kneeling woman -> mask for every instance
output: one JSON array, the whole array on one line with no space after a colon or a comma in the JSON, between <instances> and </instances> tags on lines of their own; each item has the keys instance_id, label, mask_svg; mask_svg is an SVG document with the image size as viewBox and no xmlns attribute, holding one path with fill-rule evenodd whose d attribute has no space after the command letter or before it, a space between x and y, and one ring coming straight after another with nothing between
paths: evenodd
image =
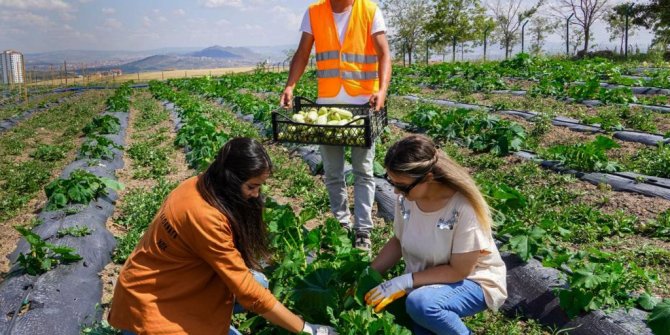
<instances>
[{"instance_id":1,"label":"kneeling woman","mask_svg":"<svg viewBox=\"0 0 670 335\"><path fill-rule=\"evenodd\" d=\"M203 174L182 182L167 198L139 243L121 270L114 293L109 319L110 325L123 330L124 334L230 334L238 333L230 325L233 308L236 301L249 311L262 315L265 319L294 333L304 331L310 334L329 334L329 327L308 324L284 307L268 290L255 280L250 268L260 270L259 260L268 255L266 227L262 219L263 201L260 196L260 189L272 171L271 160L260 143L247 137L230 140L221 150L216 159Z\"/></svg>"},{"instance_id":2,"label":"kneeling woman","mask_svg":"<svg viewBox=\"0 0 670 335\"><path fill-rule=\"evenodd\" d=\"M506 282L506 269L492 237L491 228L492 221L488 205L467 171L447 157L429 138L419 135L411 135L394 144L388 151L385 160L388 181L393 185L398 196L395 213L394 235L382 249L370 266L383 274L403 258L405 263L405 273L379 285L366 294L366 301L378 311L393 301L407 294L406 310L413 321L415 334L470 334L469 330L462 321L462 317L473 315L489 308L496 311L507 297Z\"/></svg>"}]
</instances>

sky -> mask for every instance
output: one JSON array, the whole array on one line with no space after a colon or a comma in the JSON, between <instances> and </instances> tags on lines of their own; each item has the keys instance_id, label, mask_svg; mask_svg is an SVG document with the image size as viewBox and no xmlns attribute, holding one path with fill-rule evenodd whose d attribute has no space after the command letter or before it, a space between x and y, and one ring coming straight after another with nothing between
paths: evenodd
<instances>
[{"instance_id":1,"label":"sky","mask_svg":"<svg viewBox=\"0 0 670 335\"><path fill-rule=\"evenodd\" d=\"M76 49L81 50L146 50L170 47L206 47L214 45L231 46L268 46L297 44L300 35L298 29L305 10L311 1L299 0L97 0L0 0L0 49L14 49L26 53ZM600 45L612 45L602 23L595 26L596 43ZM632 41L647 46L653 37L647 32L640 32ZM560 44L560 36L554 35L549 38L549 43Z\"/></svg>"}]
</instances>

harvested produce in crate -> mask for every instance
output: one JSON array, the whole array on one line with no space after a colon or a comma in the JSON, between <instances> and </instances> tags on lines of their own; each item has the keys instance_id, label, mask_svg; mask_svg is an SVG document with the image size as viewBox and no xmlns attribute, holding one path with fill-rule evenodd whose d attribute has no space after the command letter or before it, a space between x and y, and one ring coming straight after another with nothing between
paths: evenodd
<instances>
[{"instance_id":1,"label":"harvested produce in crate","mask_svg":"<svg viewBox=\"0 0 670 335\"><path fill-rule=\"evenodd\" d=\"M312 108L295 113L291 118L293 122L321 125L346 125L353 121L357 121L350 124L353 125L364 125L363 116L358 115L354 116L352 112L344 109L333 107L320 107L319 109L315 108Z\"/></svg>"}]
</instances>

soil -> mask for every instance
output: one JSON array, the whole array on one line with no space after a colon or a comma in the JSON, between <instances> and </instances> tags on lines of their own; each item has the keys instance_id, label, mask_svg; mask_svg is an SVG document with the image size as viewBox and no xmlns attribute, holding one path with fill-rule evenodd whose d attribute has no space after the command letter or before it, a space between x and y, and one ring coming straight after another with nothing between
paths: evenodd
<instances>
[{"instance_id":1,"label":"soil","mask_svg":"<svg viewBox=\"0 0 670 335\"><path fill-rule=\"evenodd\" d=\"M107 222L107 229L115 236L120 236L125 234L125 230L122 226L115 223L120 214L119 210L125 194L133 189L140 188L150 188L156 185L158 181L151 179L142 180L133 178L134 169L132 159L127 155L123 155L124 167L117 171L118 180L125 185L124 190L119 192L119 200L115 203L116 207L114 215ZM122 265L113 263L109 263L100 274L103 284L103 292L101 302L101 306L103 310L103 319L106 319L113 294L115 284ZM172 165L174 169L165 177L168 181L177 182L182 181L194 175L196 171L189 169L186 162L185 155L180 148L174 148L171 159ZM126 135L125 148L129 148L134 143L138 141L136 134L139 132L134 127L140 114L137 109L131 108L129 116L129 123ZM163 128L170 129L167 133L167 142L171 146L176 136L174 130L174 124L171 120L167 120L145 131L145 133L158 131Z\"/></svg>"}]
</instances>

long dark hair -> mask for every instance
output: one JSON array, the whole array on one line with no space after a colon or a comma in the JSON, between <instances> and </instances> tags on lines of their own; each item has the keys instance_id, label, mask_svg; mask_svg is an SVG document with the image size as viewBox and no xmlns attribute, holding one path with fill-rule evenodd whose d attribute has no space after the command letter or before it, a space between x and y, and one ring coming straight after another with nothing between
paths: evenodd
<instances>
[{"instance_id":1,"label":"long dark hair","mask_svg":"<svg viewBox=\"0 0 670 335\"><path fill-rule=\"evenodd\" d=\"M252 138L236 138L227 142L219 152L215 160L199 178L197 188L204 200L216 208L226 216L231 226L235 245L249 268L260 269L260 260L268 255L268 245L267 228L262 217L264 205L264 200L262 196L245 200L241 192L243 183L250 179L272 171L272 163L262 144Z\"/></svg>"},{"instance_id":2,"label":"long dark hair","mask_svg":"<svg viewBox=\"0 0 670 335\"><path fill-rule=\"evenodd\" d=\"M432 172L434 180L454 190L458 191L466 197L473 208L481 226L486 230L491 229L492 221L489 207L479 189L467 170L454 161L438 148L431 139L423 135L414 134L409 135L392 145L387 152L384 163L386 170L407 175L413 178L423 178L427 173Z\"/></svg>"}]
</instances>

